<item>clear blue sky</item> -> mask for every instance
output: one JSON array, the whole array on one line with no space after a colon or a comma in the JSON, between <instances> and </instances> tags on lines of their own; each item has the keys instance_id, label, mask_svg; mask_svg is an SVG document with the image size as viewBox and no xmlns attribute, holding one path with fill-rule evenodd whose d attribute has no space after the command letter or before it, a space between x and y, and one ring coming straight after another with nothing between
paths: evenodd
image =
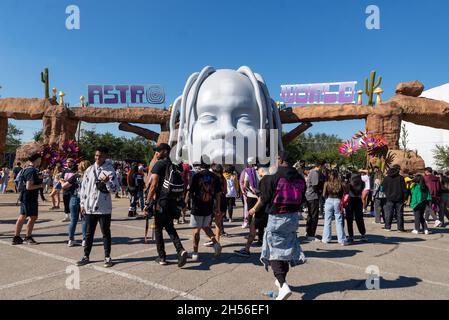
<instances>
[{"instance_id":1,"label":"clear blue sky","mask_svg":"<svg viewBox=\"0 0 449 320\"><path fill-rule=\"evenodd\" d=\"M86 95L87 84L134 84L157 83L165 86L169 104L180 94L189 75L207 65L219 68L237 68L242 65L247 65L266 78L272 98L278 99L281 84L345 81L357 80L360 86L364 78L374 69L383 77L384 98L391 97L398 82L419 79L429 88L449 82L449 0L414 1L396 0L392 1L326 0L309 1L297 0L260 1L256 0L170 0L166 1L138 0L118 1L56 0L1 0L0 5L0 84L2 97L43 97L43 87L40 81L40 71L46 66L50 67L51 86L67 92L66 101L74 105L79 103L79 95ZM348 138L364 127L363 121L316 123L310 132L336 133L343 138ZM65 28L65 8L72 3L78 5L81 11L81 30L69 31ZM379 5L381 16L381 30L367 30L365 8L371 4ZM24 130L23 140L29 140L42 124L37 121L13 121ZM95 127L102 132L109 131L120 134L115 123Z\"/></svg>"}]
</instances>

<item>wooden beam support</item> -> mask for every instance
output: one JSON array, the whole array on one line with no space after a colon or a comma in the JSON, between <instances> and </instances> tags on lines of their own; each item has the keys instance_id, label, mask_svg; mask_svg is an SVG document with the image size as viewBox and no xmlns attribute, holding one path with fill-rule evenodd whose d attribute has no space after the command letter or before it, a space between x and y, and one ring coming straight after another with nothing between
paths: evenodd
<instances>
[{"instance_id":1,"label":"wooden beam support","mask_svg":"<svg viewBox=\"0 0 449 320\"><path fill-rule=\"evenodd\" d=\"M294 140L300 135L308 129L313 126L311 123L306 122L299 125L294 129L282 137L283 145L285 146L287 145Z\"/></svg>"},{"instance_id":2,"label":"wooden beam support","mask_svg":"<svg viewBox=\"0 0 449 320\"><path fill-rule=\"evenodd\" d=\"M148 129L137 126L132 125L128 123L120 123L119 127L119 131L120 130L133 133L140 136L152 141L157 141L159 136L159 134L158 133Z\"/></svg>"}]
</instances>

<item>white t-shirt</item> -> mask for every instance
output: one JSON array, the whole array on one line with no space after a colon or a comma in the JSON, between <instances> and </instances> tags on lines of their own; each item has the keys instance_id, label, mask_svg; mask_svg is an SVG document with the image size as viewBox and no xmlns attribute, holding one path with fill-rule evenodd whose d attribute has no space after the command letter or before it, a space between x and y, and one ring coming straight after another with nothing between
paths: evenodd
<instances>
[{"instance_id":1,"label":"white t-shirt","mask_svg":"<svg viewBox=\"0 0 449 320\"><path fill-rule=\"evenodd\" d=\"M365 181L365 186L364 191L366 190L370 190L370 179L369 175L362 175L361 178L364 183Z\"/></svg>"}]
</instances>

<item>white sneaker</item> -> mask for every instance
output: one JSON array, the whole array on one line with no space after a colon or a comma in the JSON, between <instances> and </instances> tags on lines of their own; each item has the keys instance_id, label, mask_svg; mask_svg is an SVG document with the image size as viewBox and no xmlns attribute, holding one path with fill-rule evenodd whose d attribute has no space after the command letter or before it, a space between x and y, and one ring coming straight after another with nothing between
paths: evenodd
<instances>
[{"instance_id":1,"label":"white sneaker","mask_svg":"<svg viewBox=\"0 0 449 320\"><path fill-rule=\"evenodd\" d=\"M279 289L279 294L276 300L286 300L291 296L292 292L289 287L287 283L284 283L282 287L282 288Z\"/></svg>"},{"instance_id":2,"label":"white sneaker","mask_svg":"<svg viewBox=\"0 0 449 320\"><path fill-rule=\"evenodd\" d=\"M82 247L86 247L86 240L83 240L82 243Z\"/></svg>"},{"instance_id":3,"label":"white sneaker","mask_svg":"<svg viewBox=\"0 0 449 320\"><path fill-rule=\"evenodd\" d=\"M221 245L218 242L213 245L215 253L215 257L216 257L220 256L222 249Z\"/></svg>"},{"instance_id":4,"label":"white sneaker","mask_svg":"<svg viewBox=\"0 0 449 320\"><path fill-rule=\"evenodd\" d=\"M209 241L203 244L205 245L203 246L208 247L212 247L214 245L213 241Z\"/></svg>"},{"instance_id":5,"label":"white sneaker","mask_svg":"<svg viewBox=\"0 0 449 320\"><path fill-rule=\"evenodd\" d=\"M198 253L192 253L191 255L191 259L193 262L197 262L199 260L199 256Z\"/></svg>"},{"instance_id":6,"label":"white sneaker","mask_svg":"<svg viewBox=\"0 0 449 320\"><path fill-rule=\"evenodd\" d=\"M320 242L321 240L316 237L307 237L307 241L316 242Z\"/></svg>"},{"instance_id":7,"label":"white sneaker","mask_svg":"<svg viewBox=\"0 0 449 320\"><path fill-rule=\"evenodd\" d=\"M436 220L434 224L435 227L437 228L442 226L442 222L438 220Z\"/></svg>"},{"instance_id":8,"label":"white sneaker","mask_svg":"<svg viewBox=\"0 0 449 320\"><path fill-rule=\"evenodd\" d=\"M68 247L74 247L75 245L75 241L73 240L69 240L68 243Z\"/></svg>"},{"instance_id":9,"label":"white sneaker","mask_svg":"<svg viewBox=\"0 0 449 320\"><path fill-rule=\"evenodd\" d=\"M229 218L228 221L228 223L232 223L233 222L231 218Z\"/></svg>"},{"instance_id":10,"label":"white sneaker","mask_svg":"<svg viewBox=\"0 0 449 320\"><path fill-rule=\"evenodd\" d=\"M429 231L428 230L424 230L424 234L427 235L429 234Z\"/></svg>"},{"instance_id":11,"label":"white sneaker","mask_svg":"<svg viewBox=\"0 0 449 320\"><path fill-rule=\"evenodd\" d=\"M418 234L419 233L418 230L414 230L410 233L414 234Z\"/></svg>"},{"instance_id":12,"label":"white sneaker","mask_svg":"<svg viewBox=\"0 0 449 320\"><path fill-rule=\"evenodd\" d=\"M242 229L248 228L248 223L245 222L242 226Z\"/></svg>"},{"instance_id":13,"label":"white sneaker","mask_svg":"<svg viewBox=\"0 0 449 320\"><path fill-rule=\"evenodd\" d=\"M66 217L62 220L60 221L62 222L70 222L70 219L67 217Z\"/></svg>"}]
</instances>

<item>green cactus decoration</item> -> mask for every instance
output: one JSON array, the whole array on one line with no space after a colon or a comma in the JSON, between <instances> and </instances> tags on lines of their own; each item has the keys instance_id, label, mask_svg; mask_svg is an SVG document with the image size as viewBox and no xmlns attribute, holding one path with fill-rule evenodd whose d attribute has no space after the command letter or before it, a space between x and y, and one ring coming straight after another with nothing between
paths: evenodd
<instances>
[{"instance_id":1,"label":"green cactus decoration","mask_svg":"<svg viewBox=\"0 0 449 320\"><path fill-rule=\"evenodd\" d=\"M365 93L368 97L368 105L373 106L374 104L373 100L374 90L379 87L382 81L382 77L380 76L377 82L378 83L375 83L376 73L376 71L372 71L370 77L370 85L368 85L368 79L365 79ZM369 86L369 90L368 88Z\"/></svg>"},{"instance_id":2,"label":"green cactus decoration","mask_svg":"<svg viewBox=\"0 0 449 320\"><path fill-rule=\"evenodd\" d=\"M48 99L50 98L49 89L49 75L48 68L45 68L43 73L42 71L41 74L41 82L44 83L45 89L45 98Z\"/></svg>"}]
</instances>

